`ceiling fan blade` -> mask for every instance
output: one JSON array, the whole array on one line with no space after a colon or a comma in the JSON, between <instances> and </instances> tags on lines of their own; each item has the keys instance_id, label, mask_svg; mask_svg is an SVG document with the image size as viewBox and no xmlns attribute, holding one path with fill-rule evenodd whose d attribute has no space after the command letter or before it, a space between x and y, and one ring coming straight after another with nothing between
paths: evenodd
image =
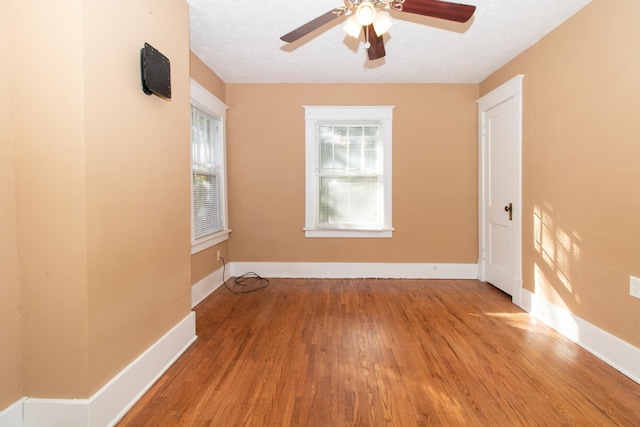
<instances>
[{"instance_id":1,"label":"ceiling fan blade","mask_svg":"<svg viewBox=\"0 0 640 427\"><path fill-rule=\"evenodd\" d=\"M370 45L367 51L369 60L379 59L385 56L386 54L382 35L377 35L374 28L372 24L364 27L366 33L367 39Z\"/></svg>"},{"instance_id":2,"label":"ceiling fan blade","mask_svg":"<svg viewBox=\"0 0 640 427\"><path fill-rule=\"evenodd\" d=\"M402 11L436 18L459 22L467 22L473 15L476 9L476 6L447 2L436 0L406 0L402 5Z\"/></svg>"},{"instance_id":3,"label":"ceiling fan blade","mask_svg":"<svg viewBox=\"0 0 640 427\"><path fill-rule=\"evenodd\" d=\"M312 20L279 38L283 41L289 43L296 41L314 30L343 15L346 11L342 8L336 8Z\"/></svg>"}]
</instances>

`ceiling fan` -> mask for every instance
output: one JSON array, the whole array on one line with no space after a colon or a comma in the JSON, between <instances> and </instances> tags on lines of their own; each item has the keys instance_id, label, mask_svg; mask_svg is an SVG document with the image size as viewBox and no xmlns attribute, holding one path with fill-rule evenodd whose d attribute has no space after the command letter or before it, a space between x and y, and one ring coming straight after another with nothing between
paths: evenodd
<instances>
[{"instance_id":1,"label":"ceiling fan","mask_svg":"<svg viewBox=\"0 0 640 427\"><path fill-rule=\"evenodd\" d=\"M382 11L388 7L391 10L406 12L431 17L464 23L468 21L475 12L476 6L447 2L436 0L344 0L345 6L335 8L280 37L282 41L289 43L296 41L316 29L350 12L351 16L346 22L344 29L349 35L358 39L362 30L364 30L365 40L365 46L370 60L382 58L386 55L382 35L391 27L391 21Z\"/></svg>"}]
</instances>

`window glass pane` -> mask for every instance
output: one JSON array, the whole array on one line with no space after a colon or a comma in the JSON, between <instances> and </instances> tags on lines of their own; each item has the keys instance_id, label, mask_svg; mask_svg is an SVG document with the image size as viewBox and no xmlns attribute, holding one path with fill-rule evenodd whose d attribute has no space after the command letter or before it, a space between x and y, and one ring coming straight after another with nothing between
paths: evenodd
<instances>
[{"instance_id":1,"label":"window glass pane","mask_svg":"<svg viewBox=\"0 0 640 427\"><path fill-rule=\"evenodd\" d=\"M356 128L352 128L353 131L349 140L348 150L349 154L348 161L349 166L348 171L352 173L358 173L362 172L363 167L362 148L362 138L361 134L362 128L358 127Z\"/></svg>"},{"instance_id":2,"label":"window glass pane","mask_svg":"<svg viewBox=\"0 0 640 427\"><path fill-rule=\"evenodd\" d=\"M382 148L379 125L339 125L319 124L318 129L318 145L319 149L317 166L322 173L327 174L331 173L342 174L377 174L381 173Z\"/></svg>"},{"instance_id":3,"label":"window glass pane","mask_svg":"<svg viewBox=\"0 0 640 427\"><path fill-rule=\"evenodd\" d=\"M334 159L332 167L334 173L338 173L347 171L348 149L348 145L345 143L340 143L338 144L334 144Z\"/></svg>"},{"instance_id":4,"label":"window glass pane","mask_svg":"<svg viewBox=\"0 0 640 427\"><path fill-rule=\"evenodd\" d=\"M322 123L317 126L319 147L317 227L351 228L374 228L382 226L381 201L381 180L377 160L382 158L379 130L379 124L338 124Z\"/></svg>"},{"instance_id":5,"label":"window glass pane","mask_svg":"<svg viewBox=\"0 0 640 427\"><path fill-rule=\"evenodd\" d=\"M351 126L349 129L349 135L352 137L362 137L364 133L364 128L361 126Z\"/></svg>"},{"instance_id":6,"label":"window glass pane","mask_svg":"<svg viewBox=\"0 0 640 427\"><path fill-rule=\"evenodd\" d=\"M378 141L375 139L367 139L364 143L363 151L364 163L364 169L370 171L375 171L379 170L378 165Z\"/></svg>"},{"instance_id":7,"label":"window glass pane","mask_svg":"<svg viewBox=\"0 0 640 427\"><path fill-rule=\"evenodd\" d=\"M208 235L216 232L222 230L219 194L219 181L218 176L193 173L193 202L194 224L194 232L196 238Z\"/></svg>"},{"instance_id":8,"label":"window glass pane","mask_svg":"<svg viewBox=\"0 0 640 427\"><path fill-rule=\"evenodd\" d=\"M324 226L349 227L358 228L377 227L381 226L380 199L380 187L378 178L374 177L321 177L319 184L319 197L318 226Z\"/></svg>"},{"instance_id":9,"label":"window glass pane","mask_svg":"<svg viewBox=\"0 0 640 427\"><path fill-rule=\"evenodd\" d=\"M348 134L348 127L346 126L335 126L333 130L333 135L335 140L337 144L342 144L346 142L346 138Z\"/></svg>"},{"instance_id":10,"label":"window glass pane","mask_svg":"<svg viewBox=\"0 0 640 427\"><path fill-rule=\"evenodd\" d=\"M378 137L379 135L379 127L377 126L365 126L364 129L364 136L374 137Z\"/></svg>"},{"instance_id":11,"label":"window glass pane","mask_svg":"<svg viewBox=\"0 0 640 427\"><path fill-rule=\"evenodd\" d=\"M221 164L220 150L215 147L221 145L222 136L221 127L221 120L210 115L196 107L192 107L192 162L198 165L202 170L211 169Z\"/></svg>"},{"instance_id":12,"label":"window glass pane","mask_svg":"<svg viewBox=\"0 0 640 427\"><path fill-rule=\"evenodd\" d=\"M193 239L198 239L222 230L223 226L222 189L223 166L222 149L223 138L222 129L222 120L211 115L193 105L191 111L193 199Z\"/></svg>"},{"instance_id":13,"label":"window glass pane","mask_svg":"<svg viewBox=\"0 0 640 427\"><path fill-rule=\"evenodd\" d=\"M321 169L328 170L333 168L333 138L323 138L320 143L319 168Z\"/></svg>"},{"instance_id":14,"label":"window glass pane","mask_svg":"<svg viewBox=\"0 0 640 427\"><path fill-rule=\"evenodd\" d=\"M318 129L319 134L320 138L332 138L333 136L333 126L327 125L320 125Z\"/></svg>"}]
</instances>

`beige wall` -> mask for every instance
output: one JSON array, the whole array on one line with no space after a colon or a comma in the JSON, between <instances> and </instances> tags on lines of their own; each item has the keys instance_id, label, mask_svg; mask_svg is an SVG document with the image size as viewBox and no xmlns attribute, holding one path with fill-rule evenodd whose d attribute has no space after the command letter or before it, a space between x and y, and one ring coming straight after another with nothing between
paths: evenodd
<instances>
[{"instance_id":1,"label":"beige wall","mask_svg":"<svg viewBox=\"0 0 640 427\"><path fill-rule=\"evenodd\" d=\"M191 51L189 52L190 58L190 77L197 81L211 93L223 102L226 102L226 85L219 76L212 71L196 54Z\"/></svg>"},{"instance_id":2,"label":"beige wall","mask_svg":"<svg viewBox=\"0 0 640 427\"><path fill-rule=\"evenodd\" d=\"M86 271L86 233L84 165L82 43L81 4L79 0L42 4L34 0L12 1L10 19L10 48L13 142L15 149L15 170L19 272L22 301L22 353L24 392L32 397L86 397L88 374L88 325ZM23 31L27 22L31 31Z\"/></svg>"},{"instance_id":3,"label":"beige wall","mask_svg":"<svg viewBox=\"0 0 640 427\"><path fill-rule=\"evenodd\" d=\"M191 285L197 284L201 280L205 278L222 266L222 261L217 261L217 251L220 250L221 256L224 260L229 261L229 242L228 240L195 254L191 258ZM206 65L194 53L190 51L190 76L220 100L226 102L226 84Z\"/></svg>"},{"instance_id":4,"label":"beige wall","mask_svg":"<svg viewBox=\"0 0 640 427\"><path fill-rule=\"evenodd\" d=\"M20 294L17 263L16 230L14 179L14 152L12 139L9 73L9 45L8 22L9 4L8 0L0 0L0 344L0 410L23 396L20 344Z\"/></svg>"},{"instance_id":5,"label":"beige wall","mask_svg":"<svg viewBox=\"0 0 640 427\"><path fill-rule=\"evenodd\" d=\"M185 0L108 1L100 2L83 0L84 89L87 244L87 268L89 332L89 393L93 393L188 314L191 306L190 289L190 182L189 47L188 6ZM143 94L140 83L139 52L147 41L171 60L171 101Z\"/></svg>"},{"instance_id":6,"label":"beige wall","mask_svg":"<svg viewBox=\"0 0 640 427\"><path fill-rule=\"evenodd\" d=\"M188 6L184 0L131 2L121 0L110 2L67 0L50 4L29 0L9 0L8 35L0 33L3 46L9 41L10 80L2 79L2 91L11 90L11 102L2 95L2 172L0 186L3 208L0 229L17 236L19 287L10 270L2 269L4 287L6 273L12 301L19 292L22 305L12 303L2 320L21 311L21 380L9 379L10 388L1 387L0 406L15 399L18 393L33 397L86 399L190 312L189 171L189 61ZM169 101L143 94L140 87L139 50L148 41L170 58L173 98ZM11 352L0 355L1 371L16 366L15 329L1 326L0 333L9 338ZM10 243L0 252L2 265L15 263L15 252ZM15 191L15 229L11 225L11 209L4 213L5 200L10 204L11 191ZM15 187L11 188L11 147L15 150Z\"/></svg>"},{"instance_id":7,"label":"beige wall","mask_svg":"<svg viewBox=\"0 0 640 427\"><path fill-rule=\"evenodd\" d=\"M194 285L222 267L222 261L217 261L217 251L220 250L221 257L228 263L230 259L229 252L229 240L199 252L191 256L191 284ZM230 271L227 269L225 273L225 278L228 278Z\"/></svg>"},{"instance_id":8,"label":"beige wall","mask_svg":"<svg viewBox=\"0 0 640 427\"><path fill-rule=\"evenodd\" d=\"M525 288L640 348L640 300L629 297L629 275L640 276L640 198L638 188L640 181L640 126L638 102L640 98L640 27L637 22L640 11L640 2L633 0L594 0L571 19L482 83L482 95L518 73L524 73L523 111L523 271Z\"/></svg>"},{"instance_id":9,"label":"beige wall","mask_svg":"<svg viewBox=\"0 0 640 427\"><path fill-rule=\"evenodd\" d=\"M228 136L230 225L233 230L230 246L232 261L301 262L470 263L477 263L477 164L476 113L477 85L447 84L331 85L327 84L227 84ZM304 237L304 105L395 105L393 124L393 223L395 230L392 239L313 239Z\"/></svg>"}]
</instances>

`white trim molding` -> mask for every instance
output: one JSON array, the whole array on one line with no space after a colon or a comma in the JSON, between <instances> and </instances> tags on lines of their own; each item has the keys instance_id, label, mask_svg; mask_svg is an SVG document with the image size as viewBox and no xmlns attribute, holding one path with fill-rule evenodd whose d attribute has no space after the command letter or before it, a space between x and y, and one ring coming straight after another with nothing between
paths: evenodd
<instances>
[{"instance_id":1,"label":"white trim molding","mask_svg":"<svg viewBox=\"0 0 640 427\"><path fill-rule=\"evenodd\" d=\"M253 262L234 262L229 266L230 274L236 276L243 274L249 271L253 271L264 277L299 278L374 278L439 279L477 279L477 264L441 263L442 264L423 263L293 263Z\"/></svg>"},{"instance_id":2,"label":"white trim molding","mask_svg":"<svg viewBox=\"0 0 640 427\"><path fill-rule=\"evenodd\" d=\"M250 271L255 272L264 277L295 278L375 278L438 279L477 279L477 264L434 264L416 263L412 264L396 263L388 263L384 264L376 263L285 263L263 262L233 262L227 264L226 269L220 268L193 285L191 289L192 297L192 308L200 303L224 283L223 278L236 277Z\"/></svg>"},{"instance_id":3,"label":"white trim molding","mask_svg":"<svg viewBox=\"0 0 640 427\"><path fill-rule=\"evenodd\" d=\"M489 189L485 174L487 166L486 162L488 151L485 124L485 119L487 111L510 100L514 100L515 108L515 132L516 136L512 142L513 153L510 161L514 167L512 179L514 187L513 202L514 209L512 226L513 230L513 261L510 281L512 300L514 304L520 305L519 297L522 284L522 205L522 144L523 124L522 119L523 97L523 84L524 74L519 74L492 91L477 100L478 108L478 228L479 232L478 247L479 254L478 265L478 278L482 281L487 281L485 272L487 260L488 234L485 207Z\"/></svg>"},{"instance_id":4,"label":"white trim molding","mask_svg":"<svg viewBox=\"0 0 640 427\"><path fill-rule=\"evenodd\" d=\"M603 330L562 308L550 302L525 289L521 289L521 308L560 333L634 381L640 384L640 349Z\"/></svg>"},{"instance_id":5,"label":"white trim molding","mask_svg":"<svg viewBox=\"0 0 640 427\"><path fill-rule=\"evenodd\" d=\"M392 205L392 169L393 135L392 126L394 105L370 105L368 106L303 106L305 113L305 223L304 230L306 238L389 238L393 237ZM375 220L370 219L373 223L362 229L363 224L354 225L322 223L319 217L320 205L320 179L334 177L333 173L328 175L318 166L320 154L318 150L320 139L318 125L342 123L346 126L356 123L361 126L362 122L368 122L380 129L379 139L376 150L379 164L371 170L349 171L350 177L373 178L377 179L376 187L381 193L378 197Z\"/></svg>"},{"instance_id":6,"label":"white trim molding","mask_svg":"<svg viewBox=\"0 0 640 427\"><path fill-rule=\"evenodd\" d=\"M228 229L224 230L209 236L206 236L196 241L192 242L191 255L195 254L227 240L232 230Z\"/></svg>"},{"instance_id":7,"label":"white trim molding","mask_svg":"<svg viewBox=\"0 0 640 427\"><path fill-rule=\"evenodd\" d=\"M219 269L210 274L191 287L191 293L192 309L223 284L223 275L224 269L220 267ZM226 274L230 274L228 270Z\"/></svg>"},{"instance_id":8,"label":"white trim molding","mask_svg":"<svg viewBox=\"0 0 640 427\"><path fill-rule=\"evenodd\" d=\"M0 426L5 427L23 427L23 414L24 402L27 398L22 398L12 404L8 407L0 411Z\"/></svg>"},{"instance_id":9,"label":"white trim molding","mask_svg":"<svg viewBox=\"0 0 640 427\"><path fill-rule=\"evenodd\" d=\"M191 105L200 109L220 122L221 126L220 131L220 139L215 141L211 141L216 152L216 174L221 177L222 181L219 188L221 193L219 199L221 207L220 217L222 229L213 234L196 238L195 233L195 227L194 200L193 178L190 180L191 184L191 241L192 246L191 251L192 255L227 240L231 231L228 227L227 167L226 154L226 112L229 107L192 78L190 84ZM194 171L194 159L191 155L191 163L190 172L193 177ZM193 141L190 141L191 151L193 151ZM193 122L191 126L193 129Z\"/></svg>"},{"instance_id":10,"label":"white trim molding","mask_svg":"<svg viewBox=\"0 0 640 427\"><path fill-rule=\"evenodd\" d=\"M4 426L5 421L13 422L16 418L15 414L20 412L21 424L7 424L8 426L33 427L61 427L114 426L157 380L197 338L195 334L195 312L190 312L187 316L110 381L100 390L88 399L52 399L26 398L18 402L20 409L10 407L11 411L8 419L4 418L5 410L0 415L0 425Z\"/></svg>"}]
</instances>

